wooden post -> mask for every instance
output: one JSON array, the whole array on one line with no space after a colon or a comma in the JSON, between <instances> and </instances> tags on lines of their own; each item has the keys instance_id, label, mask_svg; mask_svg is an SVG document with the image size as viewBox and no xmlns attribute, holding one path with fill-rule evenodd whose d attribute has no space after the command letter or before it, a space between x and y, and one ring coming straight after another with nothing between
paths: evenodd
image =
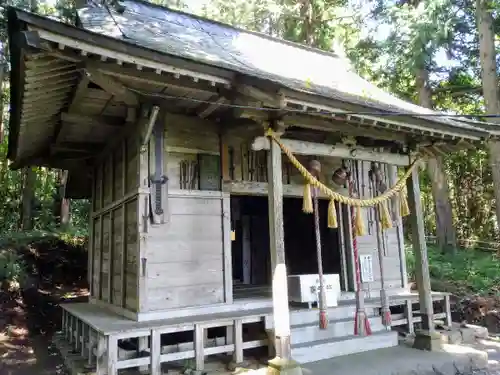
<instances>
[{"instance_id":1,"label":"wooden post","mask_svg":"<svg viewBox=\"0 0 500 375\"><path fill-rule=\"evenodd\" d=\"M205 328L200 324L195 324L194 336L195 366L197 371L204 371L204 362L205 356L204 352L205 342Z\"/></svg>"},{"instance_id":2,"label":"wooden post","mask_svg":"<svg viewBox=\"0 0 500 375\"><path fill-rule=\"evenodd\" d=\"M285 260L283 215L282 157L280 148L275 142L271 142L268 158L268 179L269 183L268 188L269 222L270 244L272 275L272 286L273 312L275 335L275 347L277 357L289 359L291 355L290 340L290 328L288 298L287 281L287 274Z\"/></svg>"},{"instance_id":3,"label":"wooden post","mask_svg":"<svg viewBox=\"0 0 500 375\"><path fill-rule=\"evenodd\" d=\"M151 372L150 370L151 375L162 375L161 366L161 333L155 330L151 330L151 365L150 363Z\"/></svg>"},{"instance_id":4,"label":"wooden post","mask_svg":"<svg viewBox=\"0 0 500 375\"><path fill-rule=\"evenodd\" d=\"M418 172L418 168L415 168L407 181L408 201L410 212L409 220L411 225L412 237L412 242L416 266L415 273L419 296L420 313L422 321L422 330L416 332L414 347L419 349L430 350L440 349L441 343L440 335L435 330L433 322L433 303L431 295L431 288L426 244L425 237L423 215L422 211Z\"/></svg>"},{"instance_id":5,"label":"wooden post","mask_svg":"<svg viewBox=\"0 0 500 375\"><path fill-rule=\"evenodd\" d=\"M234 322L233 328L234 346L233 361L237 364L238 364L242 363L244 359L243 354L243 333L242 320L237 318Z\"/></svg>"},{"instance_id":6,"label":"wooden post","mask_svg":"<svg viewBox=\"0 0 500 375\"><path fill-rule=\"evenodd\" d=\"M107 348L107 338L103 335L96 331L97 339L96 365L96 375L106 375Z\"/></svg>"},{"instance_id":7,"label":"wooden post","mask_svg":"<svg viewBox=\"0 0 500 375\"><path fill-rule=\"evenodd\" d=\"M450 294L446 294L444 298L444 302L446 317L446 325L451 328L452 324L451 307Z\"/></svg>"},{"instance_id":8,"label":"wooden post","mask_svg":"<svg viewBox=\"0 0 500 375\"><path fill-rule=\"evenodd\" d=\"M414 334L414 330L413 311L413 303L411 299L410 299L406 301L405 306L405 315L407 319L408 332L411 336L412 335Z\"/></svg>"},{"instance_id":9,"label":"wooden post","mask_svg":"<svg viewBox=\"0 0 500 375\"><path fill-rule=\"evenodd\" d=\"M110 336L107 337L107 371L106 375L118 375L117 363L118 359L118 341L116 337L110 335Z\"/></svg>"},{"instance_id":10,"label":"wooden post","mask_svg":"<svg viewBox=\"0 0 500 375\"><path fill-rule=\"evenodd\" d=\"M268 156L268 194L269 216L269 228L272 276L272 290L275 345L276 358L269 361L269 367L273 368L273 373L301 374L301 370L297 363L291 360L290 319L288 300L287 273L285 259L283 215L283 193L282 170L282 159L281 150L276 143L271 141Z\"/></svg>"}]
</instances>

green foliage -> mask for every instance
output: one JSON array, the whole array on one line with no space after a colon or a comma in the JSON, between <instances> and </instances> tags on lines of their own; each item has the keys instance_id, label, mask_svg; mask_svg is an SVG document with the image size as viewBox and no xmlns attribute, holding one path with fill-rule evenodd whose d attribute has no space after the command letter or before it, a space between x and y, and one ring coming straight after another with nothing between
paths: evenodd
<instances>
[{"instance_id":1,"label":"green foliage","mask_svg":"<svg viewBox=\"0 0 500 375\"><path fill-rule=\"evenodd\" d=\"M4 234L0 239L0 284L10 287L15 286L22 286L24 281L28 280L28 276L42 271L39 269L41 263L46 264L44 271L46 277L57 272L64 273L64 267L71 259L76 267L80 267L83 275L85 274L86 264L81 263L86 257L86 245L87 237L68 232L61 232L39 231L35 230L33 231L15 232L8 234Z\"/></svg>"},{"instance_id":2,"label":"green foliage","mask_svg":"<svg viewBox=\"0 0 500 375\"><path fill-rule=\"evenodd\" d=\"M0 284L7 282L10 284L14 283L21 284L24 280L26 276L26 267L24 262L22 258L15 250L11 249L0 249Z\"/></svg>"},{"instance_id":3,"label":"green foliage","mask_svg":"<svg viewBox=\"0 0 500 375\"><path fill-rule=\"evenodd\" d=\"M434 247L428 246L429 268L433 289L448 291L460 295L478 294L483 295L500 295L500 261L496 254L473 249L460 249L454 256L448 253L444 254ZM413 251L408 247L406 252L407 264L407 268L410 279L414 280L415 274L415 260Z\"/></svg>"}]
</instances>

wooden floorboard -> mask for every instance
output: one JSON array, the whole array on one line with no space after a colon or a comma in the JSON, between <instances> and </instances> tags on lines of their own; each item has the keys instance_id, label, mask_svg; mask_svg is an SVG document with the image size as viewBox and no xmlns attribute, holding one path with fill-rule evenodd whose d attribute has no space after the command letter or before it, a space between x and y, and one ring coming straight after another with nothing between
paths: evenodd
<instances>
[{"instance_id":1,"label":"wooden floorboard","mask_svg":"<svg viewBox=\"0 0 500 375\"><path fill-rule=\"evenodd\" d=\"M269 315L273 312L271 308L249 310L243 310L230 312L214 313L203 315L197 315L141 322L138 322L124 318L116 314L94 304L88 303L63 304L61 307L99 332L105 335L121 333L131 330L139 330L159 328L161 327L192 324L230 320L255 316L264 316Z\"/></svg>"}]
</instances>

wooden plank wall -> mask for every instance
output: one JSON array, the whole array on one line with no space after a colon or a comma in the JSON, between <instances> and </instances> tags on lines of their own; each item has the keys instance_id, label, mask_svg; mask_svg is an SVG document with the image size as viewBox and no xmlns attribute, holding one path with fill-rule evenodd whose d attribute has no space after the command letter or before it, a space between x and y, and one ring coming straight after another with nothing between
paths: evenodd
<instances>
[{"instance_id":1,"label":"wooden plank wall","mask_svg":"<svg viewBox=\"0 0 500 375\"><path fill-rule=\"evenodd\" d=\"M224 249L222 223L222 207L220 195L210 197L207 193L207 197L199 196L195 197L178 195L170 195L169 200L170 219L167 227L162 226L150 228L147 247L148 269L147 292L147 309L152 311L224 302Z\"/></svg>"},{"instance_id":2,"label":"wooden plank wall","mask_svg":"<svg viewBox=\"0 0 500 375\"><path fill-rule=\"evenodd\" d=\"M392 214L393 228L388 229L383 232L382 240L385 241L385 251L383 251L384 281L387 289L396 289L402 287L402 280L400 260L400 253L404 245L397 232L403 230L398 226L402 223L394 214L396 207L393 207L393 202L389 202L389 208ZM381 288L381 282L376 233L375 214L373 208L368 208L363 210L365 225L367 231L366 235L357 238L358 247L360 255L367 254L372 254L373 266L374 282L365 285L365 289L378 290ZM358 162L359 179L357 188L363 198L370 198L374 195L370 186L369 177L370 162L362 162ZM387 186L390 187L394 184L395 179L390 178L389 174L390 168L386 165L381 165L386 180ZM391 173L396 173L394 168Z\"/></svg>"},{"instance_id":3,"label":"wooden plank wall","mask_svg":"<svg viewBox=\"0 0 500 375\"><path fill-rule=\"evenodd\" d=\"M126 217L127 236L124 244L117 242L127 250L123 254L126 274L123 285L128 289L122 302L129 309L137 304L137 285L139 278L139 258L143 256L147 263L146 277L140 289L147 295L141 298L140 312L144 312L228 302L232 280L223 275L233 276L226 258L231 252L230 240L229 203L219 188L208 191L200 191L200 177L205 178L206 173L200 173L200 155L217 156L223 151L220 172L225 180L267 182L266 151L252 152L249 148L251 138L224 137L222 148L218 124L200 119L168 114L164 117L165 125L165 161L164 171L168 178L168 199L166 224L149 225L146 242L141 253L137 252L137 223L133 223L139 215L137 201L131 201L122 209L126 212L115 213L115 218ZM401 288L401 280L399 228L394 228L385 232L386 250L383 260L388 288ZM374 215L365 210L366 227L370 229L370 234L358 239L361 254L372 253L375 281L369 289L380 289L380 280L374 223L370 220ZM126 156L126 192L137 187L139 169L136 155L128 152ZM331 176L341 164L341 159L331 158L317 158L322 164L322 182L332 187ZM289 185L303 185L303 178L284 157L283 183ZM368 172L370 163L360 163L363 179L359 187L364 197L372 196L368 186ZM311 157L299 157L300 162L307 164ZM96 228L98 235L104 235L104 231ZM117 195L120 187L113 185ZM188 162L192 167L182 169ZM226 162L231 153L231 163ZM101 193L96 187L96 196ZM118 275L113 268L113 275ZM115 167L115 175L119 167Z\"/></svg>"},{"instance_id":4,"label":"wooden plank wall","mask_svg":"<svg viewBox=\"0 0 500 375\"><path fill-rule=\"evenodd\" d=\"M169 190L199 190L199 181L198 158L198 154L215 155L219 155L219 129L216 123L199 119L192 117L172 115L165 115L166 132L165 136L166 158L167 162L166 171L169 178ZM181 162L190 163L190 175L184 176L184 182L188 176L189 181L188 186L181 186Z\"/></svg>"},{"instance_id":5,"label":"wooden plank wall","mask_svg":"<svg viewBox=\"0 0 500 375\"><path fill-rule=\"evenodd\" d=\"M223 175L228 177L235 181L244 181L267 182L267 151L252 151L250 146L252 140L235 137L226 138L227 148L223 151L227 153L228 163L223 171ZM315 159L321 162L322 168L320 180L328 186L332 186L331 176L335 170L341 166L342 160L338 158L316 157L300 155L295 155L302 164L307 166L310 160ZM283 184L290 185L303 185L304 179L298 171L289 161L286 156L282 156L283 165L282 169L283 173Z\"/></svg>"},{"instance_id":6,"label":"wooden plank wall","mask_svg":"<svg viewBox=\"0 0 500 375\"><path fill-rule=\"evenodd\" d=\"M151 312L177 308L205 305L225 302L224 265L224 254L231 249L225 248L224 229L229 233L230 229L224 226L224 200L221 190L200 191L200 172L197 168L202 155L219 156L219 144L218 125L212 122L181 116L166 114L165 119L165 174L169 177L168 188L168 199L166 224L150 225L144 255L147 260L147 278L145 284L146 298L141 300L141 312ZM181 163L192 162L191 174L196 177L185 186L185 173L181 182ZM214 178L220 181L220 172ZM225 216L229 217L229 212L225 212Z\"/></svg>"},{"instance_id":7,"label":"wooden plank wall","mask_svg":"<svg viewBox=\"0 0 500 375\"><path fill-rule=\"evenodd\" d=\"M138 212L137 208L138 192L138 155L139 145L136 139L130 137L115 150L94 167L93 180L93 203L91 215L91 236L89 257L91 288L91 298L104 303L135 312L138 310L138 288L137 284L138 262Z\"/></svg>"}]
</instances>

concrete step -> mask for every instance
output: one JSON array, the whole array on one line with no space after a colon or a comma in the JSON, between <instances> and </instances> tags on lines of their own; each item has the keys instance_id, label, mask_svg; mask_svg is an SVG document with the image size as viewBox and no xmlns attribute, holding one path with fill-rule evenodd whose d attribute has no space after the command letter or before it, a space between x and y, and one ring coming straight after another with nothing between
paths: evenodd
<instances>
[{"instance_id":1,"label":"concrete step","mask_svg":"<svg viewBox=\"0 0 500 375\"><path fill-rule=\"evenodd\" d=\"M398 345L398 334L394 331L377 332L369 336L362 337L358 336L351 336L340 338L333 338L312 342L296 344L292 344L292 358L301 364L318 361L334 357L337 357L362 352L385 348L394 347Z\"/></svg>"},{"instance_id":2,"label":"concrete step","mask_svg":"<svg viewBox=\"0 0 500 375\"><path fill-rule=\"evenodd\" d=\"M333 338L339 338L353 335L355 322L351 317L347 319L337 320L329 322L327 329L323 330L319 328L318 321L314 323L294 326L291 327L291 345ZM371 317L369 319L372 332L377 332L385 330L380 317Z\"/></svg>"},{"instance_id":3,"label":"concrete step","mask_svg":"<svg viewBox=\"0 0 500 375\"><path fill-rule=\"evenodd\" d=\"M295 310L291 309L290 314L290 322L291 326L310 324L318 322L319 317L319 311L316 307L312 309L305 309ZM329 308L327 312L329 321L348 319L354 319L356 310L356 305L348 305L344 306L333 307ZM365 310L367 317L375 316L375 309L366 307Z\"/></svg>"}]
</instances>

